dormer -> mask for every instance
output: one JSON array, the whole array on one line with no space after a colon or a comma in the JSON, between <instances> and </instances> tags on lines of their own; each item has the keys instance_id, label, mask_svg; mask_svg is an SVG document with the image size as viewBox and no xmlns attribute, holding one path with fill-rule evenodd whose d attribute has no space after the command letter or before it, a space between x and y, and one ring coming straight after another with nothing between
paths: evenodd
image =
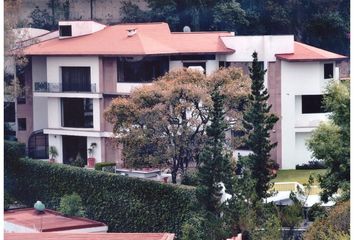
<instances>
[{"instance_id":1,"label":"dormer","mask_svg":"<svg viewBox=\"0 0 354 240\"><path fill-rule=\"evenodd\" d=\"M92 21L59 21L59 38L62 39L86 35L99 31L106 27L105 25Z\"/></svg>"}]
</instances>

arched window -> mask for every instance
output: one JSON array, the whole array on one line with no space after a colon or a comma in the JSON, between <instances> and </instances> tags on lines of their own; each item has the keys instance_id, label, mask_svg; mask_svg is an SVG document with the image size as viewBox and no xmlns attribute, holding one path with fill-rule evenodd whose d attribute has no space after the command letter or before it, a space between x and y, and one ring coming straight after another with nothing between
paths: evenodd
<instances>
[{"instance_id":1,"label":"arched window","mask_svg":"<svg viewBox=\"0 0 354 240\"><path fill-rule=\"evenodd\" d=\"M43 133L43 130L38 130L40 131L36 131L31 134L28 141L28 155L30 158L37 159L47 159L49 158L48 153L48 135Z\"/></svg>"}]
</instances>

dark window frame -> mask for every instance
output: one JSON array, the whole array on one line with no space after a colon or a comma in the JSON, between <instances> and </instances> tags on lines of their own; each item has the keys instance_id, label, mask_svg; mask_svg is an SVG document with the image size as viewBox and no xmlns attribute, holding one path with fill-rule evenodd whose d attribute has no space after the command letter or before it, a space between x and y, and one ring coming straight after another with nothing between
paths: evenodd
<instances>
[{"instance_id":1,"label":"dark window frame","mask_svg":"<svg viewBox=\"0 0 354 240\"><path fill-rule=\"evenodd\" d=\"M61 98L61 126L71 128L79 128L92 129L94 128L93 117L93 99L89 98Z\"/></svg>"},{"instance_id":2,"label":"dark window frame","mask_svg":"<svg viewBox=\"0 0 354 240\"><path fill-rule=\"evenodd\" d=\"M169 62L168 57L146 57L141 60L137 61L128 61L124 58L118 59L117 64L117 83L148 83L167 73L169 70Z\"/></svg>"},{"instance_id":3,"label":"dark window frame","mask_svg":"<svg viewBox=\"0 0 354 240\"><path fill-rule=\"evenodd\" d=\"M304 114L312 114L325 113L327 112L323 104L323 99L324 95L317 94L319 95L301 95L301 113Z\"/></svg>"},{"instance_id":4,"label":"dark window frame","mask_svg":"<svg viewBox=\"0 0 354 240\"><path fill-rule=\"evenodd\" d=\"M59 32L61 37L68 37L72 36L72 25L60 25L59 28Z\"/></svg>"},{"instance_id":5,"label":"dark window frame","mask_svg":"<svg viewBox=\"0 0 354 240\"><path fill-rule=\"evenodd\" d=\"M17 119L18 131L26 131L27 129L27 125L26 118L19 118Z\"/></svg>"},{"instance_id":6,"label":"dark window frame","mask_svg":"<svg viewBox=\"0 0 354 240\"><path fill-rule=\"evenodd\" d=\"M329 79L333 78L334 74L334 64L332 63L324 63L323 67L324 71L324 79Z\"/></svg>"}]
</instances>

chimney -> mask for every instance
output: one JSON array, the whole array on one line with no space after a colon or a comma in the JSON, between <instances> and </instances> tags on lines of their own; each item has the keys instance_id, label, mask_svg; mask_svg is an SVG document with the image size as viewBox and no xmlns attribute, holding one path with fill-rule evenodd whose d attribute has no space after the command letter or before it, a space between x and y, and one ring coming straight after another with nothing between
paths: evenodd
<instances>
[{"instance_id":1,"label":"chimney","mask_svg":"<svg viewBox=\"0 0 354 240\"><path fill-rule=\"evenodd\" d=\"M137 29L135 28L130 28L132 29L127 29L128 35L127 33L128 37L132 37L133 36L137 33Z\"/></svg>"}]
</instances>

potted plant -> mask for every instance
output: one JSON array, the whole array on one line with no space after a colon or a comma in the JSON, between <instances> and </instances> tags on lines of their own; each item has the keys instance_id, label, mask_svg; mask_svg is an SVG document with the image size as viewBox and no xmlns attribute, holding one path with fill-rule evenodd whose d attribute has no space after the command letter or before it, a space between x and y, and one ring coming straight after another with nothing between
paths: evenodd
<instances>
[{"instance_id":1,"label":"potted plant","mask_svg":"<svg viewBox=\"0 0 354 240\"><path fill-rule=\"evenodd\" d=\"M50 157L49 162L54 163L57 156L58 156L58 152L55 146L50 146L49 149L49 153Z\"/></svg>"},{"instance_id":2,"label":"potted plant","mask_svg":"<svg viewBox=\"0 0 354 240\"><path fill-rule=\"evenodd\" d=\"M94 149L96 148L97 144L95 143L91 143L90 147L88 148L88 152L89 156L87 160L87 164L88 168L94 168L95 164L95 158L93 157L94 155Z\"/></svg>"}]
</instances>

